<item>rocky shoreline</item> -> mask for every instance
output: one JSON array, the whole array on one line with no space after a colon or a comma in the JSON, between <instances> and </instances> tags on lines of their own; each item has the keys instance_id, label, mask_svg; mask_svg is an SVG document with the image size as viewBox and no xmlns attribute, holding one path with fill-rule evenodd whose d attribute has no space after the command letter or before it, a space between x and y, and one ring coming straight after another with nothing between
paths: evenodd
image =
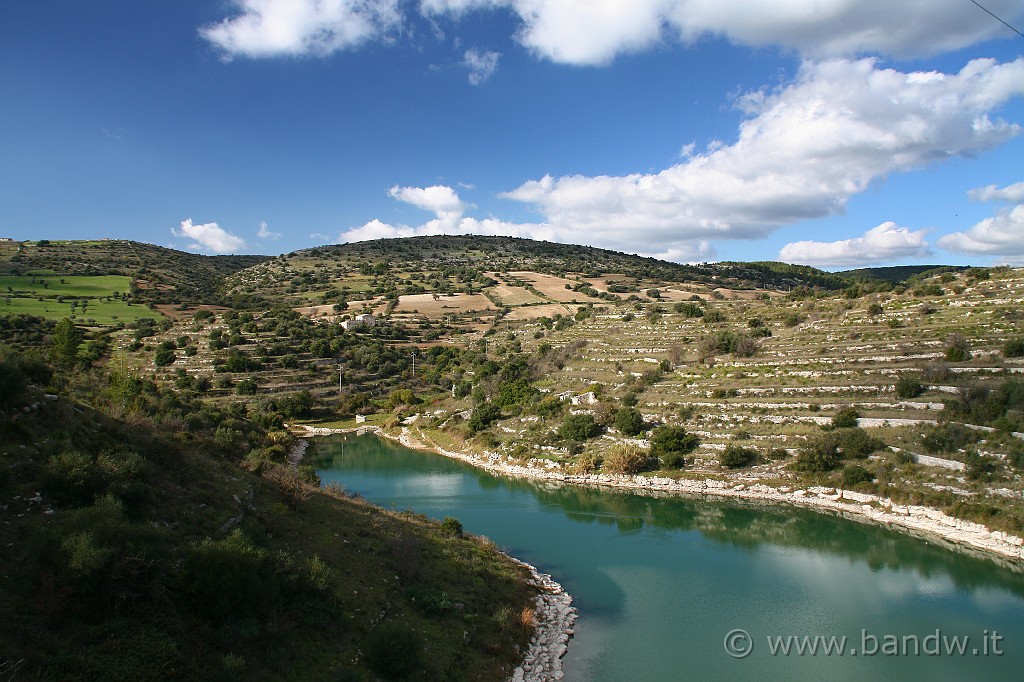
<instances>
[{"instance_id":1,"label":"rocky shoreline","mask_svg":"<svg viewBox=\"0 0 1024 682\"><path fill-rule=\"evenodd\" d=\"M512 561L528 569L534 585L539 590L534 609L535 630L521 664L512 672L511 682L547 682L563 679L562 660L568 649L568 644L574 633L572 628L578 617L577 609L572 606L572 597L550 575L541 573L532 565L511 557Z\"/></svg>"}]
</instances>

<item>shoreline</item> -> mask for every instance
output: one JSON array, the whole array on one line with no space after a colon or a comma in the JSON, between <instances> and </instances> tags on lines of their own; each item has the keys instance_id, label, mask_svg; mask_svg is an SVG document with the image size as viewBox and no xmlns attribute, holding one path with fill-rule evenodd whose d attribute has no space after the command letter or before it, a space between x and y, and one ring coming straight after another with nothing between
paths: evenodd
<instances>
[{"instance_id":1,"label":"shoreline","mask_svg":"<svg viewBox=\"0 0 1024 682\"><path fill-rule=\"evenodd\" d=\"M530 459L523 465L495 452L479 455L450 451L435 444L418 441L406 426L399 435L391 434L376 426L347 429L335 429L301 426L306 436L326 435L366 431L397 442L412 449L427 450L497 474L568 484L620 489L634 492L701 497L712 496L737 500L750 500L812 509L817 511L837 513L852 520L879 524L895 530L944 541L957 547L977 551L992 559L1002 559L1011 568L1024 569L1024 539L1002 531L992 531L982 524L956 518L930 507L898 504L878 495L825 487L793 488L789 486L749 485L735 481L711 479L679 479L609 474L567 474L549 460Z\"/></svg>"},{"instance_id":2,"label":"shoreline","mask_svg":"<svg viewBox=\"0 0 1024 682\"><path fill-rule=\"evenodd\" d=\"M678 479L607 474L566 474L556 463L532 458L524 465L496 453L480 455L451 451L432 443L421 443L406 426L396 435L376 426L336 429L301 425L302 438L337 434L370 432L411 449L423 450L463 462L490 473L568 485L613 489L658 496L702 498L715 497L737 501L801 507L821 513L833 513L853 521L886 526L891 530L946 544L950 551L964 551L981 556L1011 570L1024 571L1024 539L999 531L991 531L984 525L949 516L934 508L911 505L899 505L877 495L821 487L793 488L787 486L775 487L762 484L747 485L736 481ZM535 610L536 629L522 661L509 678L510 682L551 682L563 679L562 662L573 634L579 611L571 605L572 597L550 575L540 573L536 567L510 556L512 561L528 570L538 591Z\"/></svg>"}]
</instances>

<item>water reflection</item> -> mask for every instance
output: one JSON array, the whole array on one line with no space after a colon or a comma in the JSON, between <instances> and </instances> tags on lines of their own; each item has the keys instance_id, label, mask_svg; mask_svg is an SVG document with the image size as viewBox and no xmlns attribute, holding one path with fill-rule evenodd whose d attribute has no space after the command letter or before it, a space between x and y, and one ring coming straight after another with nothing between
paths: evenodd
<instances>
[{"instance_id":1,"label":"water reflection","mask_svg":"<svg viewBox=\"0 0 1024 682\"><path fill-rule=\"evenodd\" d=\"M489 536L505 549L555 575L575 597L583 616L566 662L567 680L615 680L638 676L651 680L700 679L912 679L925 680L1012 677L1024 661L1024 573L1004 569L994 561L880 527L803 509L716 499L666 497L492 476L461 463L370 437L319 438L307 454L325 482L335 481L383 506L412 509L437 518L457 516L469 531ZM722 635L734 627L746 627L752 634L793 632L856 635L862 628L883 626L896 633L932 632L937 626L955 633L997 629L1021 644L1000 660L843 660L763 658L738 664L722 654Z\"/></svg>"}]
</instances>

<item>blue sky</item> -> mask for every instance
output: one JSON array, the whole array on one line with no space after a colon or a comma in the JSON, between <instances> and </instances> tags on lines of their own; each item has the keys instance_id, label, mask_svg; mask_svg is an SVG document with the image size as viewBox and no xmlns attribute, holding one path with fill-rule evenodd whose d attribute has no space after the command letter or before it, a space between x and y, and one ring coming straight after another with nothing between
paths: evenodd
<instances>
[{"instance_id":1,"label":"blue sky","mask_svg":"<svg viewBox=\"0 0 1024 682\"><path fill-rule=\"evenodd\" d=\"M1024 264L1024 39L968 0L777 0L760 3L724 0L153 0L35 0L0 4L0 235L21 239L128 238L206 253L282 253L310 246L379 237L448 233L503 234L586 244L680 261L783 260L830 268L917 263ZM1024 6L1017 0L989 0L980 3L1013 26L1024 31Z\"/></svg>"}]
</instances>

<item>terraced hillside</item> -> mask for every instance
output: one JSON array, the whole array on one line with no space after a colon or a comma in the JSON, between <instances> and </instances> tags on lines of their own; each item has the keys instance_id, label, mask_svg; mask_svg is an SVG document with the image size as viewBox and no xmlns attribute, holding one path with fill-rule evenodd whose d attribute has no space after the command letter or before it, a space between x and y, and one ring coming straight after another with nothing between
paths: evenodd
<instances>
[{"instance_id":1,"label":"terraced hillside","mask_svg":"<svg viewBox=\"0 0 1024 682\"><path fill-rule=\"evenodd\" d=\"M534 384L550 402L556 395L562 406L505 410L500 421L468 442L458 429L457 406L430 415L439 442L464 448L481 448L521 458L538 457L589 472L618 456L624 445L635 445L646 453L658 425L679 426L700 441L680 469L653 459L641 467L672 476L728 476L750 481L803 481L887 491L894 487L913 499L926 500L941 508L969 505L977 512L1003 516L1009 527L1019 528L1024 442L1010 433L1024 430L1024 323L1024 270L951 272L918 282L914 289L849 298L844 295L797 299L776 293L751 300L709 300L583 307L573 322L560 328L534 320L495 335L494 347L516 343L527 356L562 355L558 366L547 365ZM856 438L875 438L867 452L847 457L840 442L834 466L794 472L812 448L846 430L831 425L860 426ZM564 434L568 415L591 415L597 427L578 441ZM644 417L641 432L626 436L618 427L618 413L632 406Z\"/></svg>"}]
</instances>

